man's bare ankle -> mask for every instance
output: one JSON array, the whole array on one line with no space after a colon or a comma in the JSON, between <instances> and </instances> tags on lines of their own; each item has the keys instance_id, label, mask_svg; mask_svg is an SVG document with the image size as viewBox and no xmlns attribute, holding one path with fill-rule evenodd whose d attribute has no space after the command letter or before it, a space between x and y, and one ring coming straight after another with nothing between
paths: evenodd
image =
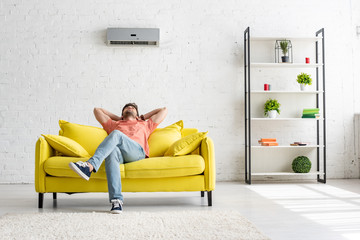
<instances>
[{"instance_id":1,"label":"man's bare ankle","mask_svg":"<svg viewBox=\"0 0 360 240\"><path fill-rule=\"evenodd\" d=\"M94 168L93 165L88 162L87 163L89 167L90 172L92 172Z\"/></svg>"}]
</instances>

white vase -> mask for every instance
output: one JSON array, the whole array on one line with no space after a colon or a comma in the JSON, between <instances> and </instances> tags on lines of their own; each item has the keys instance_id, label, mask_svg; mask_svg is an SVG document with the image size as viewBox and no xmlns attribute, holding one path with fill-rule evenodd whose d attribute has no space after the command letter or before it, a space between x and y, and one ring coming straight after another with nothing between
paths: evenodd
<instances>
[{"instance_id":1,"label":"white vase","mask_svg":"<svg viewBox=\"0 0 360 240\"><path fill-rule=\"evenodd\" d=\"M277 116L277 111L276 110L272 110L268 112L268 117L271 118L276 118Z\"/></svg>"},{"instance_id":2,"label":"white vase","mask_svg":"<svg viewBox=\"0 0 360 240\"><path fill-rule=\"evenodd\" d=\"M308 85L304 84L300 84L300 87L301 91L305 91L306 90L306 86Z\"/></svg>"}]
</instances>

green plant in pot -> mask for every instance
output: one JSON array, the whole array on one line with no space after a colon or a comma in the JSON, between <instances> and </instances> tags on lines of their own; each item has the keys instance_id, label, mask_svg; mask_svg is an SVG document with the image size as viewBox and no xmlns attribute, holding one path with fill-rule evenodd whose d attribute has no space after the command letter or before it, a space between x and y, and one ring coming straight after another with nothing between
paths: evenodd
<instances>
[{"instance_id":1,"label":"green plant in pot","mask_svg":"<svg viewBox=\"0 0 360 240\"><path fill-rule=\"evenodd\" d=\"M269 117L270 118L276 118L276 113L280 114L280 108L281 104L275 99L269 99L265 102L264 107L264 115Z\"/></svg>"},{"instance_id":2,"label":"green plant in pot","mask_svg":"<svg viewBox=\"0 0 360 240\"><path fill-rule=\"evenodd\" d=\"M282 51L283 55L281 58L282 60L282 62L289 62L289 56L287 55L288 53L288 49L289 41L285 40L281 41L280 42L280 47Z\"/></svg>"},{"instance_id":3,"label":"green plant in pot","mask_svg":"<svg viewBox=\"0 0 360 240\"><path fill-rule=\"evenodd\" d=\"M308 157L304 156L299 156L295 158L292 163L292 168L295 173L308 173L310 171L311 167L311 162Z\"/></svg>"},{"instance_id":4,"label":"green plant in pot","mask_svg":"<svg viewBox=\"0 0 360 240\"><path fill-rule=\"evenodd\" d=\"M310 75L305 73L300 73L302 74L297 75L297 81L300 85L301 91L304 91L306 86L307 85L311 85L312 83L312 79Z\"/></svg>"}]
</instances>

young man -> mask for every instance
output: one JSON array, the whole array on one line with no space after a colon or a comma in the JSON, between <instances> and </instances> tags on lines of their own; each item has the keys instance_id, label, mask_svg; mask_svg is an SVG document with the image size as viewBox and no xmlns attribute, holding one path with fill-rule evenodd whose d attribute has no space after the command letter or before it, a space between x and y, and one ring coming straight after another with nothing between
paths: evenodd
<instances>
[{"instance_id":1,"label":"young man","mask_svg":"<svg viewBox=\"0 0 360 240\"><path fill-rule=\"evenodd\" d=\"M145 158L149 156L149 151L148 140L149 136L164 119L167 114L167 107L156 109L144 115L139 116L138 108L135 103L128 103L123 108L121 117L111 113L102 108L94 108L94 113L96 118L106 131L108 135L98 147L94 155L88 161L84 162L80 161L75 163L71 162L68 166L85 180L89 180L90 176L92 172L97 172L105 158L105 165L108 185L109 199L112 205L111 213L119 213L122 211L123 197L121 190L121 185L120 164L137 161Z\"/></svg>"}]
</instances>

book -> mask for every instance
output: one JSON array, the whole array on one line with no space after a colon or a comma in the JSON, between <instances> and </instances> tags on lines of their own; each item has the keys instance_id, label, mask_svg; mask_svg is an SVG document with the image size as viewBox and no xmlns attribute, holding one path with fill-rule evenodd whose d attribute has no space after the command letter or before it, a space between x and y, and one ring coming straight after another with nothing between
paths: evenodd
<instances>
[{"instance_id":1,"label":"book","mask_svg":"<svg viewBox=\"0 0 360 240\"><path fill-rule=\"evenodd\" d=\"M316 118L315 115L303 115L302 118Z\"/></svg>"},{"instance_id":2,"label":"book","mask_svg":"<svg viewBox=\"0 0 360 240\"><path fill-rule=\"evenodd\" d=\"M303 109L303 114L319 114L319 109L317 108L315 109Z\"/></svg>"},{"instance_id":3,"label":"book","mask_svg":"<svg viewBox=\"0 0 360 240\"><path fill-rule=\"evenodd\" d=\"M303 112L319 112L320 109L318 108L315 108L311 109L303 109Z\"/></svg>"},{"instance_id":4,"label":"book","mask_svg":"<svg viewBox=\"0 0 360 240\"><path fill-rule=\"evenodd\" d=\"M315 113L315 114L320 112L318 111L303 111L304 114L308 114Z\"/></svg>"},{"instance_id":5,"label":"book","mask_svg":"<svg viewBox=\"0 0 360 240\"><path fill-rule=\"evenodd\" d=\"M258 141L259 143L264 142L276 142L276 138L262 138Z\"/></svg>"},{"instance_id":6,"label":"book","mask_svg":"<svg viewBox=\"0 0 360 240\"><path fill-rule=\"evenodd\" d=\"M280 145L276 142L262 142L261 145L264 146L277 146Z\"/></svg>"},{"instance_id":7,"label":"book","mask_svg":"<svg viewBox=\"0 0 360 240\"><path fill-rule=\"evenodd\" d=\"M314 114L304 114L301 116L308 116L311 117L316 115Z\"/></svg>"}]
</instances>

